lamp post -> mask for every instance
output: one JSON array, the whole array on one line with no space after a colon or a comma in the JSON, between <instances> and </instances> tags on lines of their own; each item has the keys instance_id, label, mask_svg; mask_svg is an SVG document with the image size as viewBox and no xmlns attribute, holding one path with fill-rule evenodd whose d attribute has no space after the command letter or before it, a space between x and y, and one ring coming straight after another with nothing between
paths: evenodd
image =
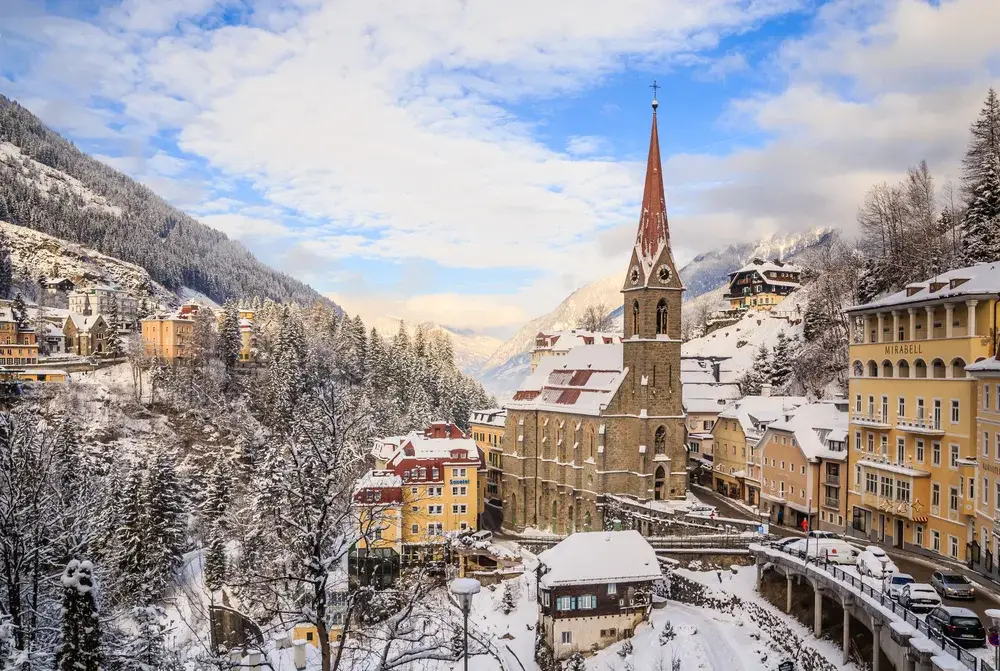
<instances>
[{"instance_id":1,"label":"lamp post","mask_svg":"<svg viewBox=\"0 0 1000 671\"><path fill-rule=\"evenodd\" d=\"M984 614L991 620L991 626L988 631L988 639L990 643L994 648L995 658L995 665L1000 665L1000 630L997 629L1000 624L1000 609L987 609Z\"/></svg>"},{"instance_id":2,"label":"lamp post","mask_svg":"<svg viewBox=\"0 0 1000 671\"><path fill-rule=\"evenodd\" d=\"M457 598L463 614L464 624L464 641L463 648L464 670L468 671L468 619L474 595L480 591L481 585L478 580L470 578L457 578L451 582L450 590Z\"/></svg>"}]
</instances>

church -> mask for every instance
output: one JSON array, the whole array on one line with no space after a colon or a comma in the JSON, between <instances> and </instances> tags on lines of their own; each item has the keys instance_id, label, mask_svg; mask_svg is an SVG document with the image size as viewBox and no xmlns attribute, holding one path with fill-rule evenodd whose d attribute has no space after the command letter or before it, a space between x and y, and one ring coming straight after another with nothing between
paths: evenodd
<instances>
[{"instance_id":1,"label":"church","mask_svg":"<svg viewBox=\"0 0 1000 671\"><path fill-rule=\"evenodd\" d=\"M529 527L563 533L603 528L603 508L609 496L625 497L639 502L685 498L687 484L684 415L680 377L682 284L671 252L656 119L657 100L653 100L652 126L641 211L635 244L631 252L623 288L624 332L621 342L576 346L564 356L543 359L510 400L503 444L503 492L504 526L519 531Z\"/></svg>"}]
</instances>

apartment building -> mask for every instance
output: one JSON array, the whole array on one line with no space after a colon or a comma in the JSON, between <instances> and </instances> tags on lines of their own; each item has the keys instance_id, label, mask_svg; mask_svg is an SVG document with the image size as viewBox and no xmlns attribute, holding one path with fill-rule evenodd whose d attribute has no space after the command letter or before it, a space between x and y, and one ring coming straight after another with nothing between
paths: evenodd
<instances>
[{"instance_id":1,"label":"apartment building","mask_svg":"<svg viewBox=\"0 0 1000 671\"><path fill-rule=\"evenodd\" d=\"M485 491L487 499L500 499L502 495L503 451L503 440L506 418L506 410L502 408L473 411L470 422L470 432L477 445L486 454L486 487Z\"/></svg>"},{"instance_id":2,"label":"apartment building","mask_svg":"<svg viewBox=\"0 0 1000 671\"><path fill-rule=\"evenodd\" d=\"M194 330L194 322L193 318L176 314L156 316L141 320L141 331L142 339L146 352L150 356L157 356L167 361L172 361L189 356Z\"/></svg>"},{"instance_id":3,"label":"apartment building","mask_svg":"<svg viewBox=\"0 0 1000 671\"><path fill-rule=\"evenodd\" d=\"M976 525L979 531L972 544L973 555L971 559L978 571L1000 581L1000 489L1000 357L995 357L967 366L966 370L976 381L977 390L976 415L976 433L978 444L978 477L979 496L976 502Z\"/></svg>"},{"instance_id":4,"label":"apartment building","mask_svg":"<svg viewBox=\"0 0 1000 671\"><path fill-rule=\"evenodd\" d=\"M38 364L38 348L37 335L34 329L27 325L19 326L8 300L0 304L0 366L24 365Z\"/></svg>"},{"instance_id":5,"label":"apartment building","mask_svg":"<svg viewBox=\"0 0 1000 671\"><path fill-rule=\"evenodd\" d=\"M990 331L1000 285L1000 262L952 270L874 302L847 309L851 330L849 396L852 404L849 432L850 519L849 534L900 547L965 560L977 542L977 471L976 410L978 397L975 379L966 374L966 366L994 354Z\"/></svg>"}]
</instances>

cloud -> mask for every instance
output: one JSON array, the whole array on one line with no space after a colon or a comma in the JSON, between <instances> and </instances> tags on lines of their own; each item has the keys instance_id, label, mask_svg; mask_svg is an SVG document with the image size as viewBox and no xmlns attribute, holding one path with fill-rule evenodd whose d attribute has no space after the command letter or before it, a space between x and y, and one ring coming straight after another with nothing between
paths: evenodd
<instances>
[{"instance_id":1,"label":"cloud","mask_svg":"<svg viewBox=\"0 0 1000 671\"><path fill-rule=\"evenodd\" d=\"M604 152L609 148L609 143L605 138L590 135L588 136L573 136L568 139L566 149L567 153L576 156L583 156L592 155Z\"/></svg>"},{"instance_id":2,"label":"cloud","mask_svg":"<svg viewBox=\"0 0 1000 671\"><path fill-rule=\"evenodd\" d=\"M296 235L294 231L280 222L270 219L255 218L238 213L228 213L224 214L210 214L199 217L201 222L216 229L221 231L231 238L241 240L251 238L260 240L281 239L287 239Z\"/></svg>"},{"instance_id":3,"label":"cloud","mask_svg":"<svg viewBox=\"0 0 1000 671\"><path fill-rule=\"evenodd\" d=\"M351 314L359 314L369 323L380 317L391 317L411 322L421 322L428 321L457 328L467 328L483 331L497 329L511 331L531 318L521 307L507 297L492 295L476 295L454 293L421 294L403 297L397 294L375 293L368 294L346 293L335 293L328 296Z\"/></svg>"}]
</instances>

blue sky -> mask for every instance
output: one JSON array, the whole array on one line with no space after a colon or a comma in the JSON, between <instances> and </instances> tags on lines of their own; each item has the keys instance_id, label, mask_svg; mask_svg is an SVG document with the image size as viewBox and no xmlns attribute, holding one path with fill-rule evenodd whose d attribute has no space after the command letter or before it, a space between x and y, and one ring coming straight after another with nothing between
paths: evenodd
<instances>
[{"instance_id":1,"label":"blue sky","mask_svg":"<svg viewBox=\"0 0 1000 671\"><path fill-rule=\"evenodd\" d=\"M966 131L989 85L997 83L1000 48L990 26L1000 21L1000 2L988 0L661 0L465 3L455 0L403 4L386 0L119 0L100 2L5 0L0 5L0 92L17 99L88 152L141 180L179 207L247 244L263 261L301 278L362 315L419 318L501 334L548 310L579 285L623 270L634 235L650 121L651 80L660 84L660 133L674 249L679 260L725 244L824 225L853 232L854 214L865 189L926 157L940 183L954 178Z\"/></svg>"}]
</instances>

